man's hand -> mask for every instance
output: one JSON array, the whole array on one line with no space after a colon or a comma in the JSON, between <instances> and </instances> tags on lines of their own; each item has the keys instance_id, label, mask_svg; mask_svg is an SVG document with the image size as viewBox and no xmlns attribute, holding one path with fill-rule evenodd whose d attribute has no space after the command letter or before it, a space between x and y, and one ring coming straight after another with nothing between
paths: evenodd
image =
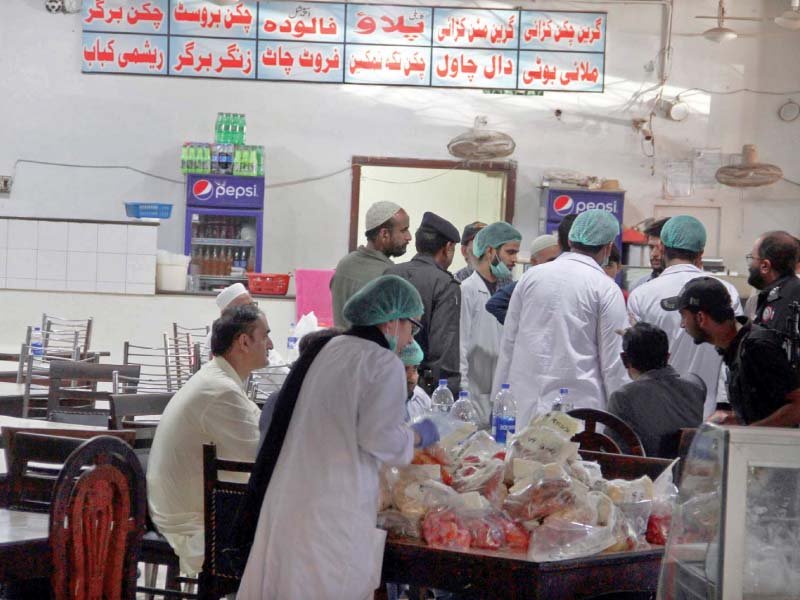
<instances>
[{"instance_id":1,"label":"man's hand","mask_svg":"<svg viewBox=\"0 0 800 600\"><path fill-rule=\"evenodd\" d=\"M733 411L716 410L705 422L720 425L737 425L742 424Z\"/></svg>"}]
</instances>

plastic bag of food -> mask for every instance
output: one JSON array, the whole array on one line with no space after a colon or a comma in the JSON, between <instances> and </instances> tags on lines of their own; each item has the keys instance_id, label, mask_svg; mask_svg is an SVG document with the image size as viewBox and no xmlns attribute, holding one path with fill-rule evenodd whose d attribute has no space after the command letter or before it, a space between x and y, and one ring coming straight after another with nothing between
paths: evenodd
<instances>
[{"instance_id":1,"label":"plastic bag of food","mask_svg":"<svg viewBox=\"0 0 800 600\"><path fill-rule=\"evenodd\" d=\"M581 421L570 416L566 413L561 411L553 411L536 416L530 421L529 426L536 427L545 427L555 431L561 435L564 439L569 440L581 430L582 426Z\"/></svg>"},{"instance_id":2,"label":"plastic bag of food","mask_svg":"<svg viewBox=\"0 0 800 600\"><path fill-rule=\"evenodd\" d=\"M441 481L447 485L452 485L452 479L450 461L441 447L437 444L428 448L420 450L416 450L412 459L411 464L418 465L438 465Z\"/></svg>"},{"instance_id":3,"label":"plastic bag of food","mask_svg":"<svg viewBox=\"0 0 800 600\"><path fill-rule=\"evenodd\" d=\"M660 474L653 484L654 496L646 527L645 538L648 543L665 546L669 533L673 508L679 491L673 483L673 470L676 460Z\"/></svg>"},{"instance_id":4,"label":"plastic bag of food","mask_svg":"<svg viewBox=\"0 0 800 600\"><path fill-rule=\"evenodd\" d=\"M505 460L505 446L497 443L491 435L485 431L481 430L474 433L461 444L455 457L455 462L461 462L465 456L476 456L482 458L496 458L500 460Z\"/></svg>"},{"instance_id":5,"label":"plastic bag of food","mask_svg":"<svg viewBox=\"0 0 800 600\"><path fill-rule=\"evenodd\" d=\"M541 562L570 559L597 554L615 546L619 543L619 510L604 494L590 491L587 497L595 515L593 523L583 523L575 522L554 515L545 519L542 525L535 530L529 547L528 558L537 562Z\"/></svg>"},{"instance_id":6,"label":"plastic bag of food","mask_svg":"<svg viewBox=\"0 0 800 600\"><path fill-rule=\"evenodd\" d=\"M414 422L427 418L434 422L440 435L440 441L428 452L439 460L440 464L449 464L459 452L459 446L477 430L477 426L473 423L465 422L438 411L427 411L414 420Z\"/></svg>"},{"instance_id":7,"label":"plastic bag of food","mask_svg":"<svg viewBox=\"0 0 800 600\"><path fill-rule=\"evenodd\" d=\"M418 539L421 537L420 519L416 518L412 518L394 509L379 512L377 518L377 527L386 530L392 537L404 537Z\"/></svg>"},{"instance_id":8,"label":"plastic bag of food","mask_svg":"<svg viewBox=\"0 0 800 600\"><path fill-rule=\"evenodd\" d=\"M386 510L392 506L392 489L399 476L399 468L384 466L379 473L379 511Z\"/></svg>"},{"instance_id":9,"label":"plastic bag of food","mask_svg":"<svg viewBox=\"0 0 800 600\"><path fill-rule=\"evenodd\" d=\"M512 438L506 457L506 461L510 468L507 474L509 478L514 477L511 469L514 459L522 459L534 461L544 464L554 463L563 464L570 459L577 459L579 444L570 441L560 433L547 427L532 425L521 431Z\"/></svg>"},{"instance_id":10,"label":"plastic bag of food","mask_svg":"<svg viewBox=\"0 0 800 600\"><path fill-rule=\"evenodd\" d=\"M470 547L471 539L471 533L466 527L454 508L447 506L440 506L428 512L422 522L422 532L427 545L448 549L465 550Z\"/></svg>"},{"instance_id":11,"label":"plastic bag of food","mask_svg":"<svg viewBox=\"0 0 800 600\"><path fill-rule=\"evenodd\" d=\"M600 481L603 480L602 472L599 463L580 460L568 460L565 465L565 469L568 475L575 480L579 481L591 489Z\"/></svg>"},{"instance_id":12,"label":"plastic bag of food","mask_svg":"<svg viewBox=\"0 0 800 600\"><path fill-rule=\"evenodd\" d=\"M495 458L483 458L476 455L468 454L461 457L461 462L458 468L454 471L452 485L457 492L478 492L488 499L493 506L501 507L507 494L507 490L503 482L505 469L505 465L502 460Z\"/></svg>"},{"instance_id":13,"label":"plastic bag of food","mask_svg":"<svg viewBox=\"0 0 800 600\"><path fill-rule=\"evenodd\" d=\"M450 497L455 496L456 492L451 488L438 480L440 470L438 465L411 465L400 470L399 476L394 484L392 491L393 506L407 516L420 519L428 509L444 502Z\"/></svg>"},{"instance_id":14,"label":"plastic bag of food","mask_svg":"<svg viewBox=\"0 0 800 600\"><path fill-rule=\"evenodd\" d=\"M509 491L503 505L504 510L514 519L525 522L537 520L573 505L576 501L571 480L560 465L551 464L544 466L530 477L518 481Z\"/></svg>"},{"instance_id":15,"label":"plastic bag of food","mask_svg":"<svg viewBox=\"0 0 800 600\"><path fill-rule=\"evenodd\" d=\"M599 482L595 489L604 493L617 505L625 503L634 503L646 500L652 500L654 496L654 488L653 481L646 475L634 480L625 480L619 479L603 482Z\"/></svg>"}]
</instances>

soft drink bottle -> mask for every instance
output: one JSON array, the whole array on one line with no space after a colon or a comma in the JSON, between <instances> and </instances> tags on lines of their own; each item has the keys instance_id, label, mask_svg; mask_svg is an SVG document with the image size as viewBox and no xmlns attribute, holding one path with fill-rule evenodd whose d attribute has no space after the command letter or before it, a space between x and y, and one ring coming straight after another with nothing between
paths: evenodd
<instances>
[{"instance_id":1,"label":"soft drink bottle","mask_svg":"<svg viewBox=\"0 0 800 600\"><path fill-rule=\"evenodd\" d=\"M215 126L215 142L218 144L223 142L223 131L224 113L218 112L216 121Z\"/></svg>"},{"instance_id":2,"label":"soft drink bottle","mask_svg":"<svg viewBox=\"0 0 800 600\"><path fill-rule=\"evenodd\" d=\"M263 146L256 146L256 175L260 177L264 177L263 158Z\"/></svg>"},{"instance_id":3,"label":"soft drink bottle","mask_svg":"<svg viewBox=\"0 0 800 600\"><path fill-rule=\"evenodd\" d=\"M572 408L569 402L568 394L569 394L568 388L560 388L559 393L552 406L552 411L564 412L568 412Z\"/></svg>"},{"instance_id":4,"label":"soft drink bottle","mask_svg":"<svg viewBox=\"0 0 800 600\"><path fill-rule=\"evenodd\" d=\"M244 114L239 114L240 119L239 140L239 144L245 144L246 136L246 118Z\"/></svg>"},{"instance_id":5,"label":"soft drink bottle","mask_svg":"<svg viewBox=\"0 0 800 600\"><path fill-rule=\"evenodd\" d=\"M516 403L508 383L503 383L500 390L496 396L494 401L492 413L492 435L499 444L505 444L515 432L516 426Z\"/></svg>"},{"instance_id":6,"label":"soft drink bottle","mask_svg":"<svg viewBox=\"0 0 800 600\"><path fill-rule=\"evenodd\" d=\"M432 407L434 411L440 412L445 414L449 412L454 403L452 394L447 385L447 379L439 379L438 386L434 391L431 397L432 401Z\"/></svg>"},{"instance_id":7,"label":"soft drink bottle","mask_svg":"<svg viewBox=\"0 0 800 600\"><path fill-rule=\"evenodd\" d=\"M454 419L470 423L477 424L478 417L474 406L469 397L468 390L461 390L459 393L459 397L450 410L450 414Z\"/></svg>"},{"instance_id":8,"label":"soft drink bottle","mask_svg":"<svg viewBox=\"0 0 800 600\"><path fill-rule=\"evenodd\" d=\"M211 148L209 144L203 144L203 173L207 174L211 172Z\"/></svg>"}]
</instances>

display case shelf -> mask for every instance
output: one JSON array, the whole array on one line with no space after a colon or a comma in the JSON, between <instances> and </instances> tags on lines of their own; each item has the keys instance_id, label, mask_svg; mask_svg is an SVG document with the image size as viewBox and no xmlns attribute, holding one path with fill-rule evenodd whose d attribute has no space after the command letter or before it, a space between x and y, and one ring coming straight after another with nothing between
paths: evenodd
<instances>
[{"instance_id":1,"label":"display case shelf","mask_svg":"<svg viewBox=\"0 0 800 600\"><path fill-rule=\"evenodd\" d=\"M250 248L256 245L256 241L238 239L216 238L192 238L191 243L195 245L223 246L234 247L245 247Z\"/></svg>"}]
</instances>

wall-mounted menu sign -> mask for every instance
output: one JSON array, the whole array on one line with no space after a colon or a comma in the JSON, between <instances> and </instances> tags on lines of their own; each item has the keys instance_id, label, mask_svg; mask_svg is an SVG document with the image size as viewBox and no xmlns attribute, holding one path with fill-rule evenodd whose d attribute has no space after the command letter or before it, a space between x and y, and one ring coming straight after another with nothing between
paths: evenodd
<instances>
[{"instance_id":1,"label":"wall-mounted menu sign","mask_svg":"<svg viewBox=\"0 0 800 600\"><path fill-rule=\"evenodd\" d=\"M203 77L356 84L401 85L508 90L603 92L607 13L567 12L308 2L259 2L248 0L222 5L205 0L85 0L83 4L83 72L122 73L187 77Z\"/></svg>"}]
</instances>

